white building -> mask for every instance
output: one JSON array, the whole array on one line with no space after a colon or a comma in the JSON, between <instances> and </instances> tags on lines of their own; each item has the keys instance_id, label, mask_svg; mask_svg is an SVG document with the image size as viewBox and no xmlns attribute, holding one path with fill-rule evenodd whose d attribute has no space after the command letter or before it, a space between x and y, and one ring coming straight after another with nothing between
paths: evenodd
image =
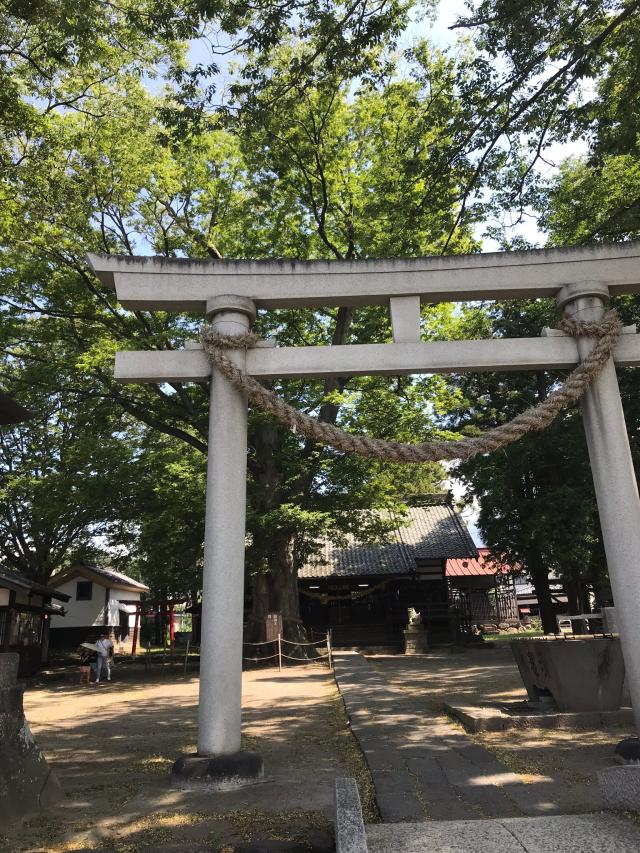
<instances>
[{"instance_id":1,"label":"white building","mask_svg":"<svg viewBox=\"0 0 640 853\"><path fill-rule=\"evenodd\" d=\"M65 617L51 616L51 647L74 647L85 641L93 641L104 631L113 632L117 641L127 641L134 626L136 603L140 601L141 594L150 591L148 586L112 569L89 565L83 562L78 562L49 580L50 586L70 596Z\"/></svg>"}]
</instances>

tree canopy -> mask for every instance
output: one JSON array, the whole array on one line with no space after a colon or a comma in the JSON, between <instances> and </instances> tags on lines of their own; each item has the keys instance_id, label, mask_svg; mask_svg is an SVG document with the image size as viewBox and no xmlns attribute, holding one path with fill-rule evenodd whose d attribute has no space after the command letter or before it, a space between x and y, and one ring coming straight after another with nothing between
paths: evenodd
<instances>
[{"instance_id":1,"label":"tree canopy","mask_svg":"<svg viewBox=\"0 0 640 853\"><path fill-rule=\"evenodd\" d=\"M193 589L193 572L185 574L185 562L195 567L202 529L193 508L203 501L202 458L206 448L207 388L199 386L119 387L111 376L115 349L177 347L196 337L200 318L125 311L86 267L86 251L222 257L363 257L428 254L442 251L441 235L454 216L451 206L463 167L448 164L437 148L456 105L456 62L422 45L412 53L411 75L400 75L388 64L384 83L361 79L357 87L342 68L324 65L311 85L301 82L296 58L301 48L294 42L272 49L272 72L279 88L274 102L272 85L241 91L238 115L212 115L185 134L177 129L170 109L176 93L152 94L138 74L101 84L99 114L81 109L40 111L41 127L25 158L13 157L9 198L0 215L3 248L1 320L7 367L4 378L12 388L57 389L82 406L109 406L120 416L123 433L139 429L136 488L126 490L138 509L135 519L125 513L117 537L130 543L127 557L165 589ZM397 503L405 493L433 490L442 473L437 466L411 470L343 457L291 435L257 412L250 425L250 567L274 582L256 606L272 603L295 616L295 564L329 530L348 532L356 525L361 536L377 537L385 531L375 509ZM441 380L347 379L328 382L279 382L276 389L297 406L351 429L407 439L433 431L429 410L447 391ZM318 312L282 311L260 317L256 330L263 335L277 335L282 343L332 343L390 339L389 321L384 311L371 309ZM454 247L461 252L475 249L471 211L457 229ZM448 306L425 309L425 321L431 327L454 326L457 320ZM163 497L181 488L186 487L174 513L161 507ZM51 355L46 370L35 370L44 348Z\"/></svg>"},{"instance_id":2,"label":"tree canopy","mask_svg":"<svg viewBox=\"0 0 640 853\"><path fill-rule=\"evenodd\" d=\"M490 215L535 216L553 245L633 237L637 230L637 112L633 95L637 69L637 4L628 0L518 4L494 0L473 1L460 27L469 38L458 50L438 51L424 39L399 52L397 39L420 4L390 0L306 4L283 0L277 3L88 1L80 13L69 2L8 3L0 55L3 203L0 207L0 335L3 345L2 381L22 400L39 402L43 421L5 434L2 487L10 500L20 501L33 544L38 540L35 478L45 466L61 495L82 496L82 516L68 521L67 552L100 533L121 546L120 557L164 593L192 592L197 581L201 541L208 392L204 385L120 386L112 378L113 353L119 349L172 349L196 338L201 317L125 311L86 266L86 251L220 258L350 258L401 257L480 250L482 225ZM300 439L257 411L250 420L248 566L256 578L255 617L275 608L296 619L295 568L327 533L377 539L386 533L376 509L401 505L405 495L434 489L446 473L437 465L409 468L350 458ZM603 563L577 413L571 412L544 435L533 437L490 459L467 463L458 473L481 497L481 527L489 545L525 566L535 543L544 569ZM453 429L473 430L497 423L549 392L557 375L453 378L341 378L325 382L280 380L273 385L289 403L343 428L413 442ZM321 311L275 311L259 316L256 331L286 344L336 344L391 340L387 312L374 308ZM549 304L423 308L424 335L430 338L538 333L540 325L553 322ZM552 144L583 139L586 151L546 177L541 170ZM220 90L217 70L228 50L240 61L227 91ZM22 564L43 577L63 559L60 552ZM190 63L187 41L208 44L208 61ZM628 414L635 424L635 380L629 371L620 380L631 392ZM500 227L491 231L506 249L521 244ZM635 298L619 302L626 319L637 317ZM563 529L569 525L578 547L567 550ZM124 499L112 502L103 475ZM29 451L35 440L47 464Z\"/></svg>"}]
</instances>

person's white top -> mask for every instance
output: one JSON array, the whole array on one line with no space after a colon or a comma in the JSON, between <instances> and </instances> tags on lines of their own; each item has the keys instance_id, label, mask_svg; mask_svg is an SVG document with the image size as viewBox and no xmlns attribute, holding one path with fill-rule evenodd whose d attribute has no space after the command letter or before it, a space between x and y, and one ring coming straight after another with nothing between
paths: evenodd
<instances>
[{"instance_id":1,"label":"person's white top","mask_svg":"<svg viewBox=\"0 0 640 853\"><path fill-rule=\"evenodd\" d=\"M113 643L108 639L99 639L96 644L98 651L99 655L103 656L108 657L110 649L114 648L113 647Z\"/></svg>"}]
</instances>

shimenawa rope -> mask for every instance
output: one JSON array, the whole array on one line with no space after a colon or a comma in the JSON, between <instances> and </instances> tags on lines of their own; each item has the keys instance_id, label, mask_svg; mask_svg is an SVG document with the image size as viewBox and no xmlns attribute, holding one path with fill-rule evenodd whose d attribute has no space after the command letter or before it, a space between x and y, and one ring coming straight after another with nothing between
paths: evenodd
<instances>
[{"instance_id":1,"label":"shimenawa rope","mask_svg":"<svg viewBox=\"0 0 640 853\"><path fill-rule=\"evenodd\" d=\"M592 350L577 367L572 370L562 385L551 393L545 400L521 413L507 423L488 430L480 436L449 440L437 440L415 444L408 444L349 433L332 424L320 421L290 406L276 394L242 371L225 354L225 350L253 348L258 340L251 332L241 335L221 335L209 325L202 328L201 335L203 346L212 366L220 371L235 388L245 393L250 403L273 415L292 430L325 445L329 445L339 450L385 461L412 463L459 459L466 460L480 453L488 453L514 442L529 432L544 430L560 412L578 400L601 371L608 360L621 334L622 324L616 312L609 310L599 322L588 322L565 318L559 323L561 330L572 337L589 336L597 339Z\"/></svg>"}]
</instances>

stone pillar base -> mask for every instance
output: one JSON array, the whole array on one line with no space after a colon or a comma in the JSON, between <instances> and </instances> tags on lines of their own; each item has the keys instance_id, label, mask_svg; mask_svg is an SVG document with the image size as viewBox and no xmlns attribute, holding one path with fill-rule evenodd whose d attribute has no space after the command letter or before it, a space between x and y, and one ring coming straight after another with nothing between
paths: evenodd
<instances>
[{"instance_id":1,"label":"stone pillar base","mask_svg":"<svg viewBox=\"0 0 640 853\"><path fill-rule=\"evenodd\" d=\"M405 642L405 655L424 654L429 651L427 640L427 635L424 626L417 626L419 627L408 628L403 631Z\"/></svg>"},{"instance_id":2,"label":"stone pillar base","mask_svg":"<svg viewBox=\"0 0 640 853\"><path fill-rule=\"evenodd\" d=\"M214 791L228 791L260 782L264 777L264 769L262 757L254 751L241 751L234 754L218 756L201 756L194 754L180 757L174 764L171 774L171 786L184 790L207 789Z\"/></svg>"}]
</instances>

